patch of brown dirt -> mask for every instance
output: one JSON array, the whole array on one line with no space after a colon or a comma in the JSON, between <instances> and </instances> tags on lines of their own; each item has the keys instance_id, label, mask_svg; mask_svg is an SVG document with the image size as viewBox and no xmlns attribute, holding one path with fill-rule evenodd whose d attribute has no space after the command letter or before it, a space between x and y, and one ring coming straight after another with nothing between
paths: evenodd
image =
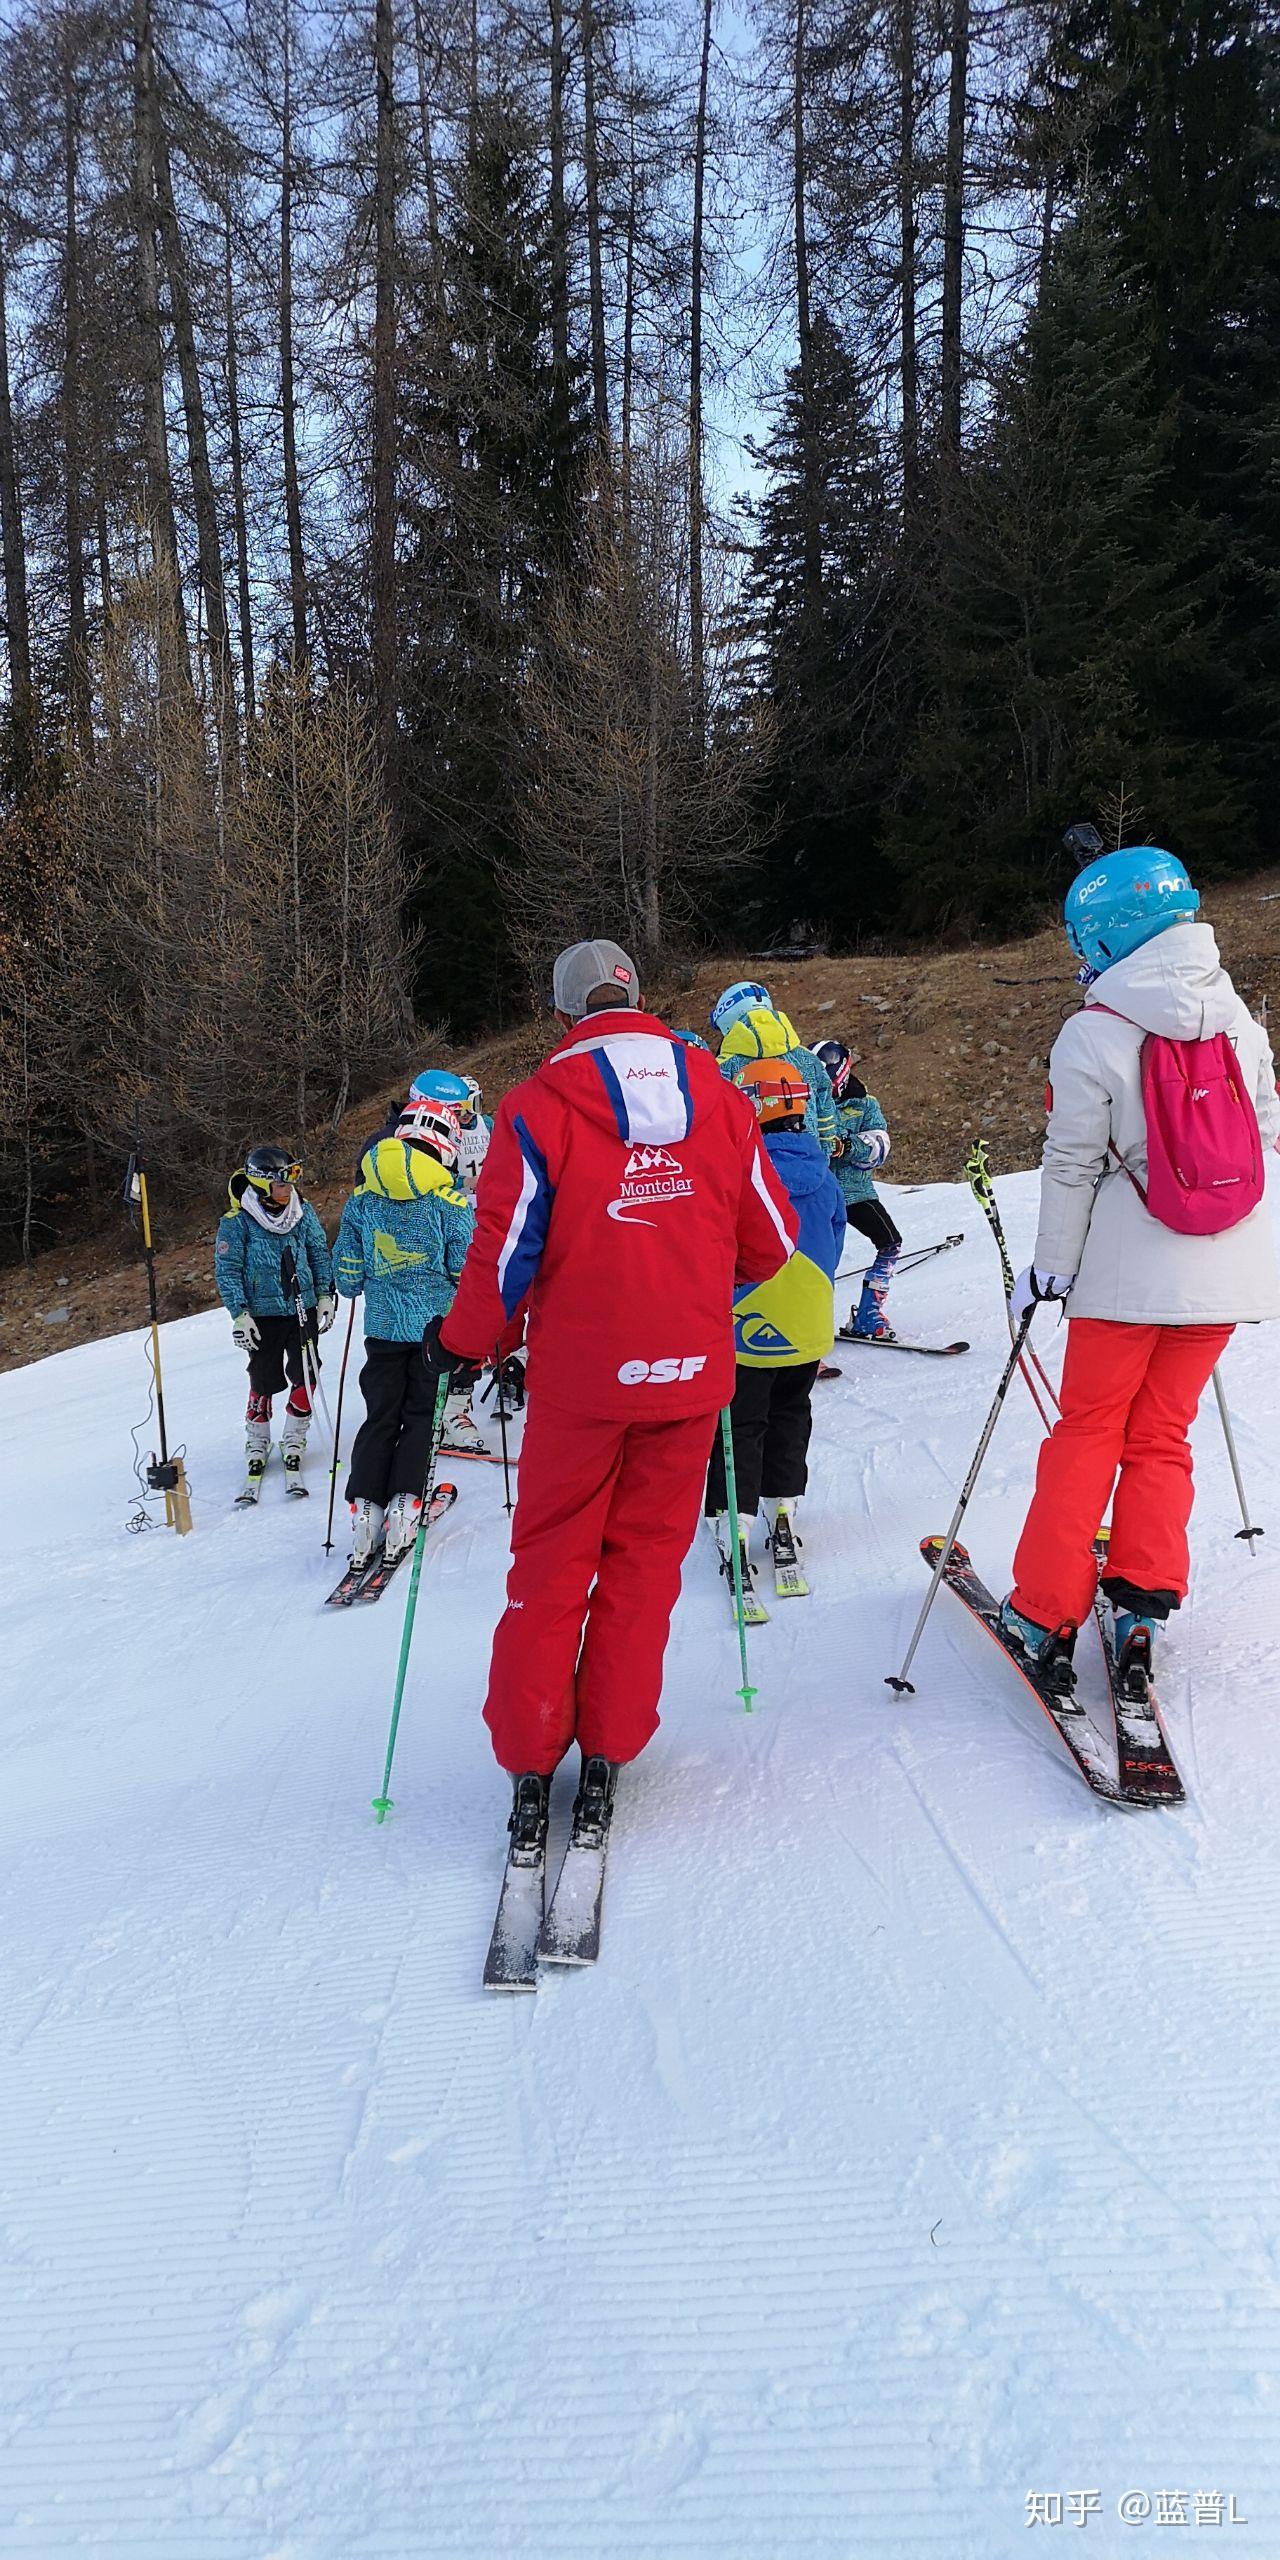
<instances>
[{"instance_id":1,"label":"patch of brown dirt","mask_svg":"<svg viewBox=\"0 0 1280 2560\"><path fill-rule=\"evenodd\" d=\"M1042 1128L1045 1062L1057 1028L1077 1002L1071 959L1058 923L1008 945L774 963L739 952L671 971L651 991L652 1001L670 1022L705 1034L710 1003L736 977L760 977L809 1043L836 1035L850 1042L861 1077L882 1102L893 1136L892 1176L896 1181L956 1180L975 1136L989 1139L993 1166L1003 1172L1035 1162ZM140 1252L123 1223L0 1274L0 1370L146 1322L148 1302ZM1227 965L1251 1009L1280 1007L1280 872L1210 891L1205 902ZM218 1303L210 1266L217 1208L184 1212L177 1234L157 1199L157 1273L161 1319L175 1318ZM305 1188L332 1234L337 1224L358 1145L407 1082L403 1067L383 1092L348 1112L338 1133L313 1149ZM549 1015L531 1019L516 1031L465 1052L433 1046L437 1061L479 1076L489 1107L545 1054L554 1029Z\"/></svg>"}]
</instances>

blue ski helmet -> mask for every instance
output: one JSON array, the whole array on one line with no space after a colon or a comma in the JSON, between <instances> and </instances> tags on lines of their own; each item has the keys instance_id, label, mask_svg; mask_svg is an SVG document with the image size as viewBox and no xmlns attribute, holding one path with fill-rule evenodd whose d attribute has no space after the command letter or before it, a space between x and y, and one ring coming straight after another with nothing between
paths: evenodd
<instances>
[{"instance_id":1,"label":"blue ski helmet","mask_svg":"<svg viewBox=\"0 0 1280 2560\"><path fill-rule=\"evenodd\" d=\"M1064 904L1064 922L1070 945L1087 968L1098 974L1132 953L1172 925L1192 919L1199 909L1200 900L1181 861L1157 846L1127 847L1090 863L1074 880Z\"/></svg>"},{"instance_id":2,"label":"blue ski helmet","mask_svg":"<svg viewBox=\"0 0 1280 2560\"><path fill-rule=\"evenodd\" d=\"M426 1103L442 1105L451 1110L462 1111L472 1107L467 1080L447 1070L428 1070L416 1077L410 1087L409 1100L411 1104Z\"/></svg>"},{"instance_id":3,"label":"blue ski helmet","mask_svg":"<svg viewBox=\"0 0 1280 2560\"><path fill-rule=\"evenodd\" d=\"M712 1026L722 1037L740 1020L757 1008L772 1010L771 999L766 988L757 982L737 982L724 990L711 1009L709 1018Z\"/></svg>"},{"instance_id":4,"label":"blue ski helmet","mask_svg":"<svg viewBox=\"0 0 1280 2560\"><path fill-rule=\"evenodd\" d=\"M695 1048L707 1052L708 1045L701 1035L687 1028L673 1028L672 1037L688 1047Z\"/></svg>"}]
</instances>

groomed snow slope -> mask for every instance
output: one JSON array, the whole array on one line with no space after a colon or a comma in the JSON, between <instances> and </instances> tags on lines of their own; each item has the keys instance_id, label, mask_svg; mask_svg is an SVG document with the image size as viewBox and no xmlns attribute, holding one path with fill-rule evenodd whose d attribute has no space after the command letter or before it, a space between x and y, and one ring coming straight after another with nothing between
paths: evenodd
<instances>
[{"instance_id":1,"label":"groomed snow slope","mask_svg":"<svg viewBox=\"0 0 1280 2560\"><path fill-rule=\"evenodd\" d=\"M130 1427L147 1403L141 1333L0 1378L9 1549L0 1780L3 2098L0 2108L0 2551L155 2560L897 2560L999 2560L1026 2547L1028 2493L1062 2498L1060 2541L1103 2556L1158 2544L1157 2494L1187 2491L1187 2533L1261 2560L1280 2556L1280 1890L1280 1469L1276 1330L1238 1336L1225 1371L1253 1505L1272 1535L1248 1557L1211 1400L1199 1420L1195 1588L1168 1647L1162 1695L1192 1797L1178 1812L1115 1813L1091 1801L1040 1713L946 1593L923 1642L914 1701L887 1691L925 1585L917 1538L946 1523L1005 1351L994 1249L967 1194L945 1188L891 1196L911 1244L963 1226L967 1243L895 1289L900 1328L975 1346L951 1363L848 1351L844 1382L821 1389L807 1549L815 1597L781 1607L754 1645L759 1710L741 1713L732 1629L706 1554L690 1563L669 1657L662 1732L621 1794L599 1971L546 1978L536 2002L480 1993L507 1804L478 1712L506 1553L500 1477L473 1467L429 1554L388 1827L373 1823L404 1594L351 1617L325 1615L321 1460L309 1506L286 1503L277 1472L256 1515L237 1514L243 1374L221 1315L170 1326L164 1344L170 1419L188 1447L196 1534L130 1536ZM1038 1426L1016 1381L970 1520L974 1557L1001 1588L1030 1477ZM1000 1186L1015 1255L1029 1247L1035 1181ZM1234 2495L1242 2525L1196 2523L1195 2493ZM1097 2490L1103 2508L1071 2528L1069 2493ZM1117 2501L1144 2492L1151 2520L1122 2524Z\"/></svg>"}]
</instances>

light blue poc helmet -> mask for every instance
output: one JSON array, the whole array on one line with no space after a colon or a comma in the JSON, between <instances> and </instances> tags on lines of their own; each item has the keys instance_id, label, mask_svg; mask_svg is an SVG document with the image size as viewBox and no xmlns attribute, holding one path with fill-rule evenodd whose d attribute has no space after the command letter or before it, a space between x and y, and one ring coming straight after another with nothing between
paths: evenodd
<instances>
[{"instance_id":1,"label":"light blue poc helmet","mask_svg":"<svg viewBox=\"0 0 1280 2560\"><path fill-rule=\"evenodd\" d=\"M410 1088L409 1099L411 1103L427 1102L455 1111L467 1110L471 1101L467 1080L447 1070L428 1070L416 1077Z\"/></svg>"},{"instance_id":2,"label":"light blue poc helmet","mask_svg":"<svg viewBox=\"0 0 1280 2560\"><path fill-rule=\"evenodd\" d=\"M1153 846L1127 847L1089 863L1071 884L1063 908L1068 940L1086 970L1094 977L1137 950L1172 925L1192 919L1201 903L1182 862L1168 852Z\"/></svg>"},{"instance_id":3,"label":"light blue poc helmet","mask_svg":"<svg viewBox=\"0 0 1280 2560\"><path fill-rule=\"evenodd\" d=\"M766 988L757 982L737 982L724 990L711 1009L709 1018L712 1026L722 1037L740 1020L757 1008L772 1010L771 999Z\"/></svg>"}]
</instances>

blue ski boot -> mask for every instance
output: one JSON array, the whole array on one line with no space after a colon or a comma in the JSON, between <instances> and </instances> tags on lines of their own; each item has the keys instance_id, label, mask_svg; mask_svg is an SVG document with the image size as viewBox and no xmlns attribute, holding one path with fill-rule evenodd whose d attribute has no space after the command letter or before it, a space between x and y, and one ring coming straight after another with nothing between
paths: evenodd
<instances>
[{"instance_id":1,"label":"blue ski boot","mask_svg":"<svg viewBox=\"0 0 1280 2560\"><path fill-rule=\"evenodd\" d=\"M1010 1599L1006 1598L999 1611L999 1631L1024 1660L1039 1684L1056 1696L1070 1699L1075 1689L1073 1658L1076 1629L1067 1623L1054 1630L1029 1619L1012 1607Z\"/></svg>"}]
</instances>

